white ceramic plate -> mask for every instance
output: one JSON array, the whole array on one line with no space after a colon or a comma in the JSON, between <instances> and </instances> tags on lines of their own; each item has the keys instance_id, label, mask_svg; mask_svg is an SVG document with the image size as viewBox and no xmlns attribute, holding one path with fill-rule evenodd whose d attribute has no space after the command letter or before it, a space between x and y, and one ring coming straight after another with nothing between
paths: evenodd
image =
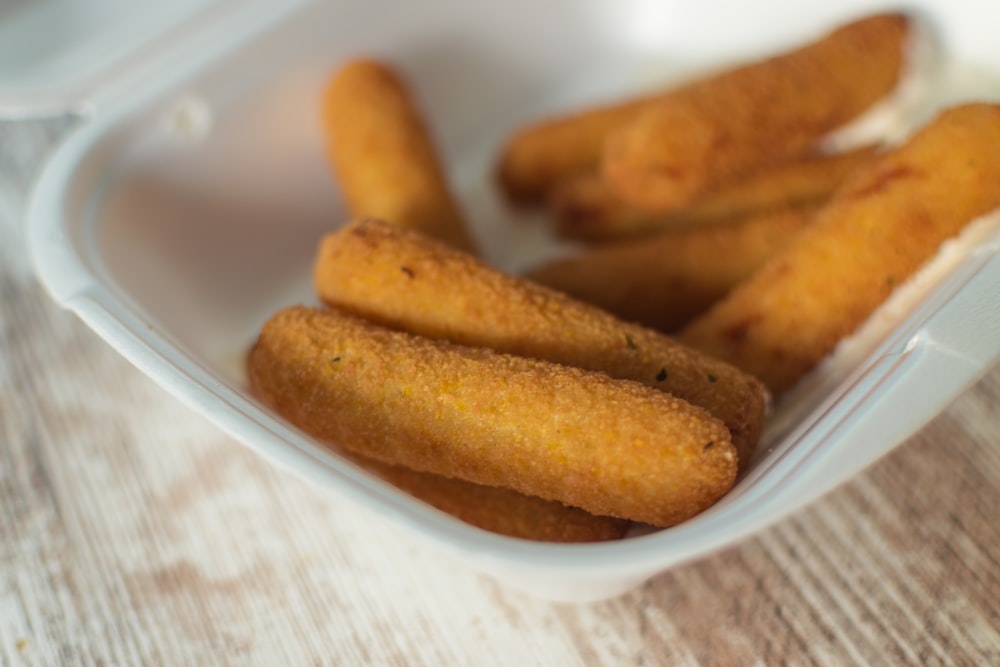
<instances>
[{"instance_id":1,"label":"white ceramic plate","mask_svg":"<svg viewBox=\"0 0 1000 667\"><path fill-rule=\"evenodd\" d=\"M346 217L324 157L317 115L319 90L338 63L357 54L384 58L399 66L419 96L459 195L489 258L514 272L554 249L540 225L518 219L498 201L490 176L499 142L512 128L543 114L609 100L688 75L699 68L764 55L805 41L878 5L860 0L819 5L786 1L551 0L547 2L470 3L453 0L395 3L359 0L321 3L219 3L202 18L173 30L104 82L85 122L50 160L34 193L27 222L30 249L40 277L56 301L73 310L122 354L185 402L264 456L344 496L508 584L551 599L584 600L622 593L662 570L733 543L805 505L903 441L994 363L1000 353L1000 264L996 226L983 225L967 243L954 247L911 299L898 300L866 338L815 375L776 414L759 456L731 493L705 514L674 528L613 543L578 545L542 544L510 539L475 529L414 500L303 435L252 399L244 385L242 358L264 319L284 305L314 302L309 276L317 240ZM973 95L997 97L990 75L1000 72L1000 42L990 28L1000 13L991 3L930 1L918 3L961 72L975 72L968 87L945 91L927 104Z\"/></svg>"}]
</instances>

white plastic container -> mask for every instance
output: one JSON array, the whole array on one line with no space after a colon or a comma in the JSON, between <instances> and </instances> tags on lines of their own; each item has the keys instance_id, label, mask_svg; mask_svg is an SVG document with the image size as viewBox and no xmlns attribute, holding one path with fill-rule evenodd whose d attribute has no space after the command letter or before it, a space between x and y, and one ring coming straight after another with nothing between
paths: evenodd
<instances>
[{"instance_id":1,"label":"white plastic container","mask_svg":"<svg viewBox=\"0 0 1000 667\"><path fill-rule=\"evenodd\" d=\"M877 322L780 405L757 458L730 494L709 511L675 528L611 543L571 545L533 543L485 533L416 501L298 432L255 401L244 388L242 358L265 318L284 305L314 302L309 275L318 239L345 219L324 155L317 115L319 90L338 63L357 54L385 58L400 68L419 97L460 197L489 259L516 271L551 250L541 226L514 219L492 189L492 163L501 139L522 122L547 113L605 101L684 76L698 68L756 57L807 41L839 23L880 7L862 0L820 4L785 1L565 0L468 3L457 0L304 2L178 2L159 16L134 4L106 0L87 4L121 22L77 21L88 30L70 39L58 32L40 65L0 68L0 110L19 115L68 108L85 111L86 119L46 165L27 212L27 238L38 275L57 302L71 309L129 360L189 405L262 455L399 526L401 539L423 539L511 586L555 600L591 600L624 592L665 569L729 545L793 512L858 472L912 434L1000 359L1000 225L986 221L943 254L934 270L882 312ZM949 100L972 96L999 99L1000 45L994 29L1000 10L993 2L927 0L914 4L928 17L956 71L976 73L959 88L932 88L937 96L921 98L920 115ZM65 2L21 6L1 19L3 33L65 20Z\"/></svg>"}]
</instances>

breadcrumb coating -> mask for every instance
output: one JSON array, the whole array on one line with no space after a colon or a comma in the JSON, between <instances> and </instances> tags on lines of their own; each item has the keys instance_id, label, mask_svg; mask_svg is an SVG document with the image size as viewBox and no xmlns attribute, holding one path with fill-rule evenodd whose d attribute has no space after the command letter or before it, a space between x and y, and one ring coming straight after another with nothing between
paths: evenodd
<instances>
[{"instance_id":1,"label":"breadcrumb coating","mask_svg":"<svg viewBox=\"0 0 1000 667\"><path fill-rule=\"evenodd\" d=\"M328 156L335 172L336 180L352 216L376 216L402 227L419 230L456 247L472 251L473 243L460 208L449 187L429 130L412 95L402 78L387 64L372 60L359 59L346 63L336 72L324 92L322 114Z\"/></svg>"},{"instance_id":2,"label":"breadcrumb coating","mask_svg":"<svg viewBox=\"0 0 1000 667\"><path fill-rule=\"evenodd\" d=\"M678 337L685 343L726 360L762 379L777 394L791 387L871 315L884 300L972 219L1000 207L1000 106L991 104L966 104L944 111L902 145L877 157L849 178L807 229L729 295L685 328Z\"/></svg>"},{"instance_id":3,"label":"breadcrumb coating","mask_svg":"<svg viewBox=\"0 0 1000 667\"><path fill-rule=\"evenodd\" d=\"M248 376L253 393L310 435L366 456L388 463L554 500L595 513L662 526L671 526L704 510L731 488L737 473L737 456L727 428L705 410L635 382L611 379L605 374L433 340L382 328L332 309L293 307L280 311L266 323L248 356Z\"/></svg>"},{"instance_id":4,"label":"breadcrumb coating","mask_svg":"<svg viewBox=\"0 0 1000 667\"><path fill-rule=\"evenodd\" d=\"M638 98L591 108L535 122L518 129L505 142L501 149L496 169L498 183L505 196L514 203L527 204L542 201L557 183L577 173L593 171L600 163L605 140L614 130L654 103L655 97Z\"/></svg>"},{"instance_id":5,"label":"breadcrumb coating","mask_svg":"<svg viewBox=\"0 0 1000 667\"><path fill-rule=\"evenodd\" d=\"M839 154L819 154L756 171L745 177L724 184L700 197L689 205L672 213L660 214L639 209L624 202L597 172L590 172L567 179L553 188L548 204L556 232L560 237L594 243L620 242L638 237L647 237L664 232L725 224L750 217L801 207L819 205L827 200L848 174L874 155L876 148L869 146Z\"/></svg>"},{"instance_id":6,"label":"breadcrumb coating","mask_svg":"<svg viewBox=\"0 0 1000 667\"><path fill-rule=\"evenodd\" d=\"M748 277L779 249L791 241L812 219L818 207L811 206L766 213L728 224L665 232L655 236L594 247L567 258L544 264L526 275L530 279L607 310L625 320L637 322L664 332L674 332L710 307Z\"/></svg>"},{"instance_id":7,"label":"breadcrumb coating","mask_svg":"<svg viewBox=\"0 0 1000 667\"><path fill-rule=\"evenodd\" d=\"M568 506L556 501L546 500L501 487L486 486L385 463L353 454L352 459L398 488L467 523L492 532L517 538L551 542L592 542L622 539L631 525L627 520L595 515L578 508Z\"/></svg>"},{"instance_id":8,"label":"breadcrumb coating","mask_svg":"<svg viewBox=\"0 0 1000 667\"><path fill-rule=\"evenodd\" d=\"M855 118L894 89L903 72L910 21L903 14L881 14L854 21L805 46L762 61L731 69L687 84L608 135L602 159L602 175L622 199L637 207L663 212L677 210L718 185L762 167L777 164L808 153L824 135Z\"/></svg>"},{"instance_id":9,"label":"breadcrumb coating","mask_svg":"<svg viewBox=\"0 0 1000 667\"><path fill-rule=\"evenodd\" d=\"M646 327L622 321L607 312L530 281L497 270L474 257L423 236L374 220L357 220L322 239L315 264L315 290L324 302L386 326L424 336L607 373L613 377L637 381L707 409L729 427L743 463L748 461L763 428L766 406L765 390L759 382L747 374Z\"/></svg>"}]
</instances>

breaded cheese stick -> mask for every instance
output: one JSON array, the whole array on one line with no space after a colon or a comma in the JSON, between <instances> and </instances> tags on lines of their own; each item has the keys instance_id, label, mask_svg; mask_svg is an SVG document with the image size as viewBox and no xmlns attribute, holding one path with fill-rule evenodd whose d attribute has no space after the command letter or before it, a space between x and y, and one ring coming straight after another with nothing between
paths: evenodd
<instances>
[{"instance_id":1,"label":"breaded cheese stick","mask_svg":"<svg viewBox=\"0 0 1000 667\"><path fill-rule=\"evenodd\" d=\"M637 322L664 332L673 332L707 309L755 271L769 257L786 244L806 226L818 207L810 206L767 213L728 224L663 232L655 236L593 247L576 255L545 264L528 273L527 278L604 309L627 321Z\"/></svg>"},{"instance_id":2,"label":"breaded cheese stick","mask_svg":"<svg viewBox=\"0 0 1000 667\"><path fill-rule=\"evenodd\" d=\"M570 507L556 501L546 500L501 487L487 486L385 463L357 455L351 455L352 459L400 489L465 522L491 532L518 538L550 542L592 542L622 539L630 526L627 520L595 515L578 508Z\"/></svg>"},{"instance_id":3,"label":"breaded cheese stick","mask_svg":"<svg viewBox=\"0 0 1000 667\"><path fill-rule=\"evenodd\" d=\"M351 216L375 216L400 226L421 231L456 247L471 250L473 245L461 211L449 187L428 129L413 97L402 79L387 64L363 59L349 62L337 71L325 89L322 114L328 155Z\"/></svg>"},{"instance_id":4,"label":"breaded cheese stick","mask_svg":"<svg viewBox=\"0 0 1000 667\"><path fill-rule=\"evenodd\" d=\"M606 312L529 281L507 275L466 254L425 237L373 220L356 221L322 239L315 266L315 288L322 301L378 323L420 335L608 373L612 377L634 380L669 393L708 410L729 427L743 463L748 461L762 429L767 400L760 382L729 365L685 347L666 336L638 325L624 322Z\"/></svg>"},{"instance_id":5,"label":"breaded cheese stick","mask_svg":"<svg viewBox=\"0 0 1000 667\"><path fill-rule=\"evenodd\" d=\"M604 105L537 122L520 129L508 138L501 150L497 165L497 179L502 190L508 199L516 203L526 204L542 200L554 184L572 174L594 170L600 162L604 141L611 131L633 117L641 110L651 105L651 99L640 98L615 104Z\"/></svg>"},{"instance_id":6,"label":"breaded cheese stick","mask_svg":"<svg viewBox=\"0 0 1000 667\"><path fill-rule=\"evenodd\" d=\"M681 332L681 341L729 361L760 378L776 393L791 387L871 315L890 293L936 253L943 242L960 231L969 221L1000 206L1000 105L970 104L946 110L900 146L874 159L849 178L804 232L773 257L749 279Z\"/></svg>"},{"instance_id":7,"label":"breaded cheese stick","mask_svg":"<svg viewBox=\"0 0 1000 667\"><path fill-rule=\"evenodd\" d=\"M248 377L253 393L294 424L315 437L380 461L490 486L499 486L574 506L593 513L662 526L674 525L708 508L732 486L737 472L737 456L726 427L703 409L639 383L612 379L603 374L392 331L332 309L293 307L279 312L266 323L248 356Z\"/></svg>"},{"instance_id":8,"label":"breaded cheese stick","mask_svg":"<svg viewBox=\"0 0 1000 667\"><path fill-rule=\"evenodd\" d=\"M836 154L815 154L802 159L758 171L734 182L727 183L699 198L689 206L670 214L651 213L623 202L597 172L591 172L568 179L554 187L548 203L557 235L564 238L593 242L617 241L656 234L663 231L724 223L747 217L791 208L818 204L826 200L849 173L874 155L876 148L870 146Z\"/></svg>"},{"instance_id":9,"label":"breaded cheese stick","mask_svg":"<svg viewBox=\"0 0 1000 667\"><path fill-rule=\"evenodd\" d=\"M855 118L895 88L903 72L910 21L900 13L871 16L843 26L818 41L779 56L717 74L689 84L619 128L606 139L601 172L622 199L638 207L663 212L675 211L716 186L759 168L789 160L808 152L824 135Z\"/></svg>"}]
</instances>

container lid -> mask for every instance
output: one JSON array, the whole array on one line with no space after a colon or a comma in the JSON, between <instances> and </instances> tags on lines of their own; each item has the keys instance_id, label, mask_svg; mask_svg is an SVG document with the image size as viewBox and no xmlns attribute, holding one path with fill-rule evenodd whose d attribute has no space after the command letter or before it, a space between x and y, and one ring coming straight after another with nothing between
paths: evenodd
<instances>
[{"instance_id":1,"label":"container lid","mask_svg":"<svg viewBox=\"0 0 1000 667\"><path fill-rule=\"evenodd\" d=\"M142 54L158 47L214 5L226 4L217 0L171 0L167 2L136 2L132 0L8 0L0 5L0 115L15 117L86 109L116 80L142 60Z\"/></svg>"}]
</instances>

